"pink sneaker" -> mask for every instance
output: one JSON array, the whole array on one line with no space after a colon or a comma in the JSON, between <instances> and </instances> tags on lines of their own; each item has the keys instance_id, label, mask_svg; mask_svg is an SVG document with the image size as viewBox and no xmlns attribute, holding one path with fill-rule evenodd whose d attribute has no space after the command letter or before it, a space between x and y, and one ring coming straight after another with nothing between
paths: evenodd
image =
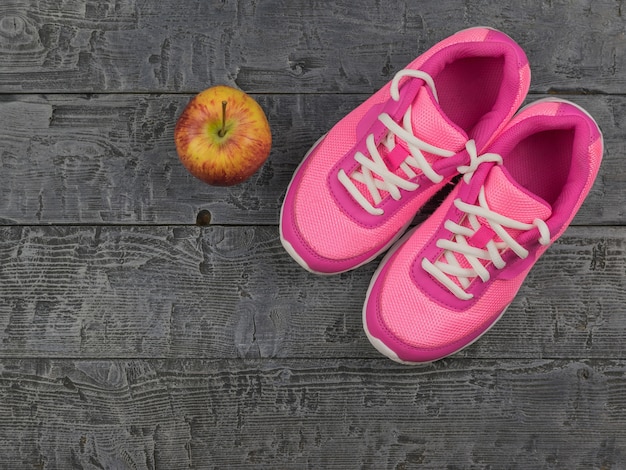
<instances>
[{"instance_id":1,"label":"pink sneaker","mask_svg":"<svg viewBox=\"0 0 626 470\"><path fill-rule=\"evenodd\" d=\"M470 178L465 176L431 217L396 245L383 261L372 279L363 311L364 327L371 342L383 354L398 362L423 363L443 358L469 345L487 331L501 316L512 301L529 271L539 257L565 231L590 190L599 169L603 150L603 140L597 124L582 108L563 100L545 99L527 106L517 114L488 149L490 153L501 156L500 161L483 163Z\"/></svg>"},{"instance_id":2,"label":"pink sneaker","mask_svg":"<svg viewBox=\"0 0 626 470\"><path fill-rule=\"evenodd\" d=\"M473 172L481 161L476 156L508 122L526 96L530 80L529 66L524 52L510 37L496 30L485 28L473 28L459 32L437 44L395 75L394 79L345 117L314 145L296 171L287 191L281 211L280 232L283 246L304 268L317 273L339 273L359 266L373 259L396 241L425 202L460 172Z\"/></svg>"}]
</instances>

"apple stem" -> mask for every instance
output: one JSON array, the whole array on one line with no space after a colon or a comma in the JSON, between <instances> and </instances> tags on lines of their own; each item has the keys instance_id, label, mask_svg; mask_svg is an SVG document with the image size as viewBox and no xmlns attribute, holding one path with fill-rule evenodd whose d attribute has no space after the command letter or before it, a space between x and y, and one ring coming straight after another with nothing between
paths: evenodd
<instances>
[{"instance_id":1,"label":"apple stem","mask_svg":"<svg viewBox=\"0 0 626 470\"><path fill-rule=\"evenodd\" d=\"M222 126L220 130L218 132L219 137L224 137L225 133L226 112L227 101L223 100L225 101L222 101Z\"/></svg>"}]
</instances>

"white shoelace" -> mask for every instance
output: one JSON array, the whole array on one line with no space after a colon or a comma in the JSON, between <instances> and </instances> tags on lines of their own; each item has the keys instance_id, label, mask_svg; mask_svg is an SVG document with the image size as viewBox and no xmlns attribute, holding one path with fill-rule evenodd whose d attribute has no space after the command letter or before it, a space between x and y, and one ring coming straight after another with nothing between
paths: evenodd
<instances>
[{"instance_id":1,"label":"white shoelace","mask_svg":"<svg viewBox=\"0 0 626 470\"><path fill-rule=\"evenodd\" d=\"M455 206L466 214L470 227L465 227L449 220L444 224L445 228L454 234L453 240L438 239L436 246L445 250L443 256L447 262L439 261L433 263L425 258L422 259L422 268L430 274L458 298L462 300L468 300L474 297L465 291L470 284L472 279L479 277L484 283L490 279L489 271L479 260L484 260L501 270L506 264L501 255L506 249L510 249L518 256L523 259L527 258L529 254L528 250L522 247L504 228L526 231L537 228L540 234L539 243L546 246L550 240L550 233L547 224L541 219L535 219L532 224L524 223L504 216L489 209L486 200L483 186L480 191L479 198L479 205L473 205L465 203L458 199L454 201ZM481 227L478 217L485 219L494 233L499 236L502 241L498 242L491 240L485 245L486 250L469 245L467 239L473 236ZM463 256L471 267L463 269L454 254L459 254ZM458 284L454 282L450 276L456 277Z\"/></svg>"},{"instance_id":2,"label":"white shoelace","mask_svg":"<svg viewBox=\"0 0 626 470\"><path fill-rule=\"evenodd\" d=\"M386 191L396 200L401 198L400 188L409 191L413 191L419 187L416 183L411 182L395 174L388 169L376 146L374 137L371 133L366 140L366 145L371 158L366 157L362 152L357 152L354 158L361 166L360 171L355 171L349 176L341 169L338 175L339 180L359 204L369 213L373 215L381 215L385 212L380 208L375 207L361 193L352 180L365 184L375 204L382 202L380 190ZM431 180L436 183L441 181L443 177L435 172L425 158L423 151L443 157L452 157L455 153L429 144L416 137L413 132L411 121L412 106L409 106L403 117L403 126L398 125L387 113L382 113L378 118L387 128L389 132L384 144L391 151L395 143L394 135L406 141L410 154L400 166L408 177L413 179L417 174L413 169L419 170ZM438 103L438 99L433 79L429 74L419 70L403 69L394 76L390 89L391 98L396 101L400 100L399 83L402 78L407 76L422 79L432 91L434 98Z\"/></svg>"},{"instance_id":3,"label":"white shoelace","mask_svg":"<svg viewBox=\"0 0 626 470\"><path fill-rule=\"evenodd\" d=\"M502 165L502 158L499 154L493 153L486 153L478 156L475 141L472 139L466 142L466 149L470 158L470 164L466 166L462 166L456 167L460 174L464 174L463 178L466 183L468 183L474 173L481 164L487 162L494 162Z\"/></svg>"},{"instance_id":4,"label":"white shoelace","mask_svg":"<svg viewBox=\"0 0 626 470\"><path fill-rule=\"evenodd\" d=\"M349 176L341 169L338 174L338 179L364 210L373 215L383 215L384 210L373 205L357 188L354 181L358 181L366 186L374 203L379 204L382 200L381 191L386 191L395 201L401 198L400 189L415 191L419 185L401 177L389 170L377 147L374 136L371 134L365 139L370 158L358 151L354 158L362 166ZM388 133L383 143L389 152L394 149L396 136L405 141L410 152L406 159L399 166L410 180L418 175L415 170L420 171L434 183L442 182L443 176L435 172L425 157L423 151L445 158L453 156L455 152L433 146L415 136L411 125L412 106L409 106L403 117L402 125L397 124L387 113L383 113L377 118L388 128ZM407 69L403 69L396 74L391 82L390 93L392 99L399 102L399 81L406 76L422 79L431 90L434 98L438 103L438 98L434 82L431 76L423 71ZM501 161L500 156L493 154L477 155L475 143L472 139L465 144L471 160L469 165L459 167L458 171L465 174L466 183L480 164L486 161Z\"/></svg>"}]
</instances>

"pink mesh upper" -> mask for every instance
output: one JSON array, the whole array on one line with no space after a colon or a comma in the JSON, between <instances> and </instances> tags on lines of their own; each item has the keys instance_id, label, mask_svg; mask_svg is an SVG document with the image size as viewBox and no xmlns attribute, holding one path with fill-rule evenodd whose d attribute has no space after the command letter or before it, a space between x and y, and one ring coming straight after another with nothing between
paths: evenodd
<instances>
[{"instance_id":1,"label":"pink mesh upper","mask_svg":"<svg viewBox=\"0 0 626 470\"><path fill-rule=\"evenodd\" d=\"M355 128L362 113L358 110L336 126L332 138L326 138L317 149L314 163L309 166L301 181L295 202L295 214L297 225L302 233L306 234L307 242L317 253L324 257L346 259L370 250L383 243L404 226L433 194L438 188L436 187L413 200L376 230L364 227L354 222L344 210L336 204L330 192L330 188L319 182L325 180L330 170L336 162L336 155L346 152L342 149L349 146L355 139L346 137L349 132L341 133L342 129ZM422 88L414 106L414 128L419 130L419 137L428 142L441 147L458 151L462 149L467 138L443 118L431 101L426 88ZM363 188L362 193L372 202L370 193ZM329 236L328 227L329 222L333 227L332 236ZM399 168L396 174L407 175ZM384 157L386 151L380 150Z\"/></svg>"},{"instance_id":2,"label":"pink mesh upper","mask_svg":"<svg viewBox=\"0 0 626 470\"><path fill-rule=\"evenodd\" d=\"M534 219L538 218L546 221L550 216L552 212L551 207L544 201L515 182L511 176L507 175L506 169L496 166L491 170L484 183L485 193L485 199L490 210L524 223L532 223Z\"/></svg>"},{"instance_id":3,"label":"pink mesh upper","mask_svg":"<svg viewBox=\"0 0 626 470\"><path fill-rule=\"evenodd\" d=\"M531 224L536 219L546 220L551 216L552 212L551 206L537 196L531 193L514 180L504 167L495 166L491 170L484 181L484 194L489 210L523 223ZM483 229L482 244L479 248L484 248L488 241L492 239L496 242L503 241L489 226L489 222L478 216L478 220L482 225ZM471 268L471 265L463 254L457 253L454 255L462 268ZM509 227L504 227L507 233L515 238L522 232ZM471 228L469 221L465 218L461 225ZM461 285L456 277L450 276L452 281L459 285ZM438 260L442 262L447 263L441 255ZM489 261L481 260L482 264L486 266ZM480 232L477 238L481 239Z\"/></svg>"},{"instance_id":4,"label":"pink mesh upper","mask_svg":"<svg viewBox=\"0 0 626 470\"><path fill-rule=\"evenodd\" d=\"M445 149L457 152L463 149L468 138L466 133L460 129L444 115L427 87L421 87L412 106L412 126L419 138L432 145ZM379 145L379 151L382 158L388 161L387 167L395 169L394 173L408 180L408 176L398 164L389 160L393 159L393 151L389 152L384 145ZM406 143L396 136L394 149L400 153L402 161L410 154ZM356 184L361 192L370 203L374 204L373 198L365 185L357 181ZM440 157L425 152L426 159L431 164L437 161ZM383 189L380 194L384 198L389 196ZM416 174L421 174L420 170L414 169Z\"/></svg>"},{"instance_id":5,"label":"pink mesh upper","mask_svg":"<svg viewBox=\"0 0 626 470\"><path fill-rule=\"evenodd\" d=\"M395 254L383 279L379 279L384 285L380 292L379 315L391 334L401 341L414 347L429 349L443 346L478 329L486 328L493 319L494 312L499 313L503 307L509 304L517 292L520 283L514 280L494 282L489 289L472 307L471 311L461 312L449 312L444 306L425 295L413 285L410 274L415 259L414 254L418 253L443 222L448 204L444 204L431 216ZM454 192L448 199L451 202L455 196Z\"/></svg>"}]
</instances>

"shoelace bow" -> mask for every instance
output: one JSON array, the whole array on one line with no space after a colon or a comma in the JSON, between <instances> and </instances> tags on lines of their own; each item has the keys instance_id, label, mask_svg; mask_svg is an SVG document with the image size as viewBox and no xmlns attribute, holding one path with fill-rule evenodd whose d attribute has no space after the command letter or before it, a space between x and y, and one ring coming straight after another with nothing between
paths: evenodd
<instances>
[{"instance_id":1,"label":"shoelace bow","mask_svg":"<svg viewBox=\"0 0 626 470\"><path fill-rule=\"evenodd\" d=\"M373 215L383 215L385 210L373 205L357 188L354 181L358 181L366 186L375 205L382 201L381 190L386 191L395 201L401 198L400 188L412 192L420 186L416 183L405 179L389 170L378 149L372 133L365 139L370 158L358 151L354 158L361 166L349 176L341 169L338 174L338 179L364 210ZM409 106L403 117L402 125L397 124L387 113L382 113L378 118L387 128L389 132L382 144L391 152L395 146L395 136L405 141L410 152L406 159L399 166L410 179L418 175L415 170L420 171L434 183L442 182L443 176L435 172L424 156L424 151L447 159L457 153L445 149L439 148L425 142L414 135L411 122L412 106ZM470 140L465 144L470 158L470 165L457 167L458 172L463 173L466 183L481 163L488 161L502 162L500 156L493 154L485 154L478 157L474 140ZM431 90L434 98L438 103L438 98L434 82L431 76L423 71L408 69L403 69L394 76L390 89L391 98L399 102L399 81L406 76L422 79Z\"/></svg>"},{"instance_id":2,"label":"shoelace bow","mask_svg":"<svg viewBox=\"0 0 626 470\"><path fill-rule=\"evenodd\" d=\"M524 223L504 216L489 209L486 200L483 186L480 191L479 198L479 205L466 204L458 198L454 202L455 206L466 214L470 227L463 226L449 220L445 222L445 228L454 234L453 240L439 239L436 244L439 248L445 249L443 256L446 262L441 261L431 262L427 258L422 258L422 268L430 274L458 298L462 300L469 300L474 296L466 291L473 279L479 277L484 283L490 279L490 273L480 260L486 261L493 264L498 270L504 268L506 264L501 255L506 249L510 249L519 257L523 259L527 258L529 254L528 250L521 246L504 228L526 231L537 228L540 234L539 243L546 246L550 240L550 233L547 224L541 219L535 219L532 224ZM492 239L487 242L484 249L478 248L469 244L468 240L484 227L477 217L482 217L497 236L502 240L497 242ZM462 255L471 267L467 268L462 267L457 259L456 254ZM458 284L453 281L452 277L457 278Z\"/></svg>"}]
</instances>

